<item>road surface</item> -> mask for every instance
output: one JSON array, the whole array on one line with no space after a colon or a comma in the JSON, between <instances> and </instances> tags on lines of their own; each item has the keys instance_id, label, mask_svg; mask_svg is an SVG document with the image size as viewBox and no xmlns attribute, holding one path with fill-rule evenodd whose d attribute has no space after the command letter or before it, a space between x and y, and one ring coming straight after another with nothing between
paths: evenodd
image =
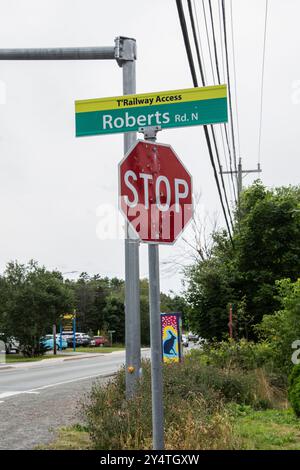
<instances>
[{"instance_id":1,"label":"road surface","mask_svg":"<svg viewBox=\"0 0 300 470\"><path fill-rule=\"evenodd\" d=\"M90 389L93 382L97 381L104 382L124 364L126 354L122 351L113 353L99 354L95 357L83 358L70 358L63 360L48 359L39 363L30 363L10 369L0 368L0 449L31 449L38 445L46 443L53 439L55 430L60 427L75 423L80 420L79 409L79 402ZM143 351L144 356L150 355L148 351Z\"/></svg>"}]
</instances>

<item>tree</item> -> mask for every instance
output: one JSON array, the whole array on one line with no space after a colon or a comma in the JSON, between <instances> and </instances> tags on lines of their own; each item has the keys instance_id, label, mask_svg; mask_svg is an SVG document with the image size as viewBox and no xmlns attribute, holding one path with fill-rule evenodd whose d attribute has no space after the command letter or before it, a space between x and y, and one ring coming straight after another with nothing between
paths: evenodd
<instances>
[{"instance_id":1,"label":"tree","mask_svg":"<svg viewBox=\"0 0 300 470\"><path fill-rule=\"evenodd\" d=\"M62 316L72 308L73 304L73 298L72 291L63 280L62 276L59 272L55 271L50 272L43 267L39 267L36 262L32 261L25 265L14 262L9 262L1 279L0 286L1 303L0 308L0 328L6 335L15 337L20 343L22 351L25 355L31 356L40 354L42 350L40 343L41 336L51 332L53 324L58 323Z\"/></svg>"},{"instance_id":2,"label":"tree","mask_svg":"<svg viewBox=\"0 0 300 470\"><path fill-rule=\"evenodd\" d=\"M299 350L300 340L300 279L293 283L290 279L284 279L277 282L276 286L278 294L277 298L280 303L281 309L273 314L264 315L261 323L255 327L260 339L268 343L272 350L272 354L274 361L278 368L289 373L297 360L299 355L298 351L294 351L293 346ZM293 353L295 353L295 358L293 361Z\"/></svg>"},{"instance_id":3,"label":"tree","mask_svg":"<svg viewBox=\"0 0 300 470\"><path fill-rule=\"evenodd\" d=\"M116 342L124 344L125 340L125 312L124 303L117 294L111 293L106 300L106 304L104 308L104 323L105 329L108 333L109 330L114 331L113 337Z\"/></svg>"},{"instance_id":4,"label":"tree","mask_svg":"<svg viewBox=\"0 0 300 470\"><path fill-rule=\"evenodd\" d=\"M244 336L255 337L254 325L260 322L264 314L273 314L280 306L276 293L276 281L288 277L294 282L299 274L300 262L300 187L284 187L267 190L259 181L242 192L239 208L236 212L233 238L234 246L232 246L225 232L214 233L214 241L210 258L197 260L186 272L187 286L186 297L191 306L190 321L196 331L206 338L221 338L228 330L228 303L234 303L237 325L236 332L240 337Z\"/></svg>"}]
</instances>

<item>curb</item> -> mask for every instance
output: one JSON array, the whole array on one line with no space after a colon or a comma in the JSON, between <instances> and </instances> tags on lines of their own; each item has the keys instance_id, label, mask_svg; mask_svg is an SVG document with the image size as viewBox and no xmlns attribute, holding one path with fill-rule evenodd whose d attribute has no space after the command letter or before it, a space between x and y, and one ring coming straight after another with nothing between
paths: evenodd
<instances>
[{"instance_id":1,"label":"curb","mask_svg":"<svg viewBox=\"0 0 300 470\"><path fill-rule=\"evenodd\" d=\"M62 362L69 361L80 360L93 358L101 356L102 357L106 355L107 354L96 353L98 354L96 354L89 356L79 357L81 356L70 356L72 357L62 359Z\"/></svg>"}]
</instances>

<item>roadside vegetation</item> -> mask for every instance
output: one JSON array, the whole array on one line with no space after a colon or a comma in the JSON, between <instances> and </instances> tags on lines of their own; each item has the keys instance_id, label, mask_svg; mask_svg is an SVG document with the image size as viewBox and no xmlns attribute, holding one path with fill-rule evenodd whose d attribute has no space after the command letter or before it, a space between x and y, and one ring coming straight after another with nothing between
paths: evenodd
<instances>
[{"instance_id":1,"label":"roadside vegetation","mask_svg":"<svg viewBox=\"0 0 300 470\"><path fill-rule=\"evenodd\" d=\"M118 347L125 344L125 311L124 306L125 290L124 281L116 278L111 279L97 275L91 276L83 272L76 281L65 279L60 271L49 271L33 260L25 265L9 261L4 272L0 277L0 340L9 341L13 338L12 342L20 344L20 351L24 357L41 357L46 351L40 339L52 333L53 324L56 324L57 332L65 314L76 312L76 331L87 333L90 337L102 335L108 344L110 340L109 330L113 330L113 346ZM149 345L149 315L148 280L140 280L141 302L141 340L143 345ZM182 296L171 296L161 293L162 307L165 312L176 311L184 311L187 304ZM100 352L98 347L90 349L93 352ZM101 352L110 352L105 346ZM82 350L88 353L87 348Z\"/></svg>"},{"instance_id":2,"label":"roadside vegetation","mask_svg":"<svg viewBox=\"0 0 300 470\"><path fill-rule=\"evenodd\" d=\"M300 422L288 405L286 389L282 385L282 378L261 368L252 367L247 371L234 361L221 367L207 363L208 353L194 350L192 354L186 356L183 364L172 364L164 365L164 393L166 449L300 449ZM152 443L150 363L146 360L143 364L143 375L137 394L133 400L125 401L125 374L123 369L107 385L94 384L91 392L81 401L81 424L70 428L60 430L56 440L46 448L67 449L73 448L100 449L151 449Z\"/></svg>"},{"instance_id":3,"label":"roadside vegetation","mask_svg":"<svg viewBox=\"0 0 300 470\"><path fill-rule=\"evenodd\" d=\"M167 449L300 449L300 366L295 365L300 359L300 202L300 187L266 189L260 182L256 182L242 193L235 217L232 243L225 232L215 230L209 241L196 237L197 244L193 249L198 255L194 263L185 270L185 322L189 329L199 334L204 341L201 348L186 356L182 364L164 365L165 436ZM145 362L139 390L135 398L129 401L125 400L124 372L120 372L110 384L103 387L95 385L83 405L84 427L79 431L89 436L89 449L151 449L151 404L149 364ZM232 334L230 338L228 325L230 305L233 311Z\"/></svg>"},{"instance_id":4,"label":"roadside vegetation","mask_svg":"<svg viewBox=\"0 0 300 470\"><path fill-rule=\"evenodd\" d=\"M181 296L161 296L161 312L182 311L184 327L202 337L201 345L185 356L182 363L163 365L164 381L165 434L166 449L300 449L300 191L300 187L265 188L259 181L243 191L235 213L232 242L224 231L213 230L210 241L201 239L204 232L200 227L193 250L197 254L192 265L185 269L185 293ZM22 269L17 265L10 265L0 281L0 290L4 289L4 300L0 308L0 331L4 331L9 310L13 312L12 318L25 315L21 322L26 327L25 317L37 292L35 312L45 299L48 306L49 325L65 311L59 309L69 301L78 308L78 323L87 331L115 329L117 342L124 343L124 281L82 274L78 281L65 281L55 273L41 272L41 283L37 278L37 266ZM132 400L125 400L125 373L123 369L106 385L95 384L81 403L81 420L80 425L59 431L58 439L50 448L61 448L116 449L151 449L152 441L150 364L143 362L143 372L136 395ZM142 344L149 344L149 323L148 282L141 280L141 308ZM50 307L50 296L57 291L61 295L56 309ZM10 281L13 302L5 290ZM228 325L230 307L232 311L232 326ZM100 353L109 348L97 348Z\"/></svg>"}]
</instances>

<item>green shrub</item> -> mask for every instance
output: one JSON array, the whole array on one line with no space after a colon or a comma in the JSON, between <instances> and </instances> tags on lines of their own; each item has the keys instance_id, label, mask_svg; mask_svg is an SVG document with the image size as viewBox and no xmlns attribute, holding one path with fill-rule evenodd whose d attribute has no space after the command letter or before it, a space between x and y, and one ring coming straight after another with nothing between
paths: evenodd
<instances>
[{"instance_id":1,"label":"green shrub","mask_svg":"<svg viewBox=\"0 0 300 470\"><path fill-rule=\"evenodd\" d=\"M244 370L252 370L263 367L269 370L273 370L273 365L272 350L267 342L256 343L243 339L239 341L232 340L206 344L202 350L193 349L192 354L200 357L201 363L213 365L219 368L238 368Z\"/></svg>"},{"instance_id":2,"label":"green shrub","mask_svg":"<svg viewBox=\"0 0 300 470\"><path fill-rule=\"evenodd\" d=\"M300 416L300 364L299 364L295 366L294 367L289 377L289 382L288 397L291 405L295 413L299 418Z\"/></svg>"},{"instance_id":3,"label":"green shrub","mask_svg":"<svg viewBox=\"0 0 300 470\"><path fill-rule=\"evenodd\" d=\"M163 366L164 380L164 409L166 449L182 449L235 448L235 443L231 430L231 424L224 405L231 402L252 406L256 408L265 407L270 405L267 389L261 386L261 382L256 371L248 372L235 369L227 370L201 364L197 356L187 356L182 364L169 364ZM125 396L125 371L121 371L106 386L95 384L83 406L83 410L87 428L89 432L95 449L151 449L152 441L151 384L150 362L146 360L143 364L143 375L134 399L126 401Z\"/></svg>"},{"instance_id":4,"label":"green shrub","mask_svg":"<svg viewBox=\"0 0 300 470\"><path fill-rule=\"evenodd\" d=\"M266 343L271 351L275 368L281 371L288 377L293 367L291 357L293 352L292 347L292 343L296 340L300 338L300 279L293 283L290 279L283 279L276 282L278 293L278 298L280 301L282 309L272 314L264 315L260 324L256 325L255 330L261 340Z\"/></svg>"}]
</instances>

